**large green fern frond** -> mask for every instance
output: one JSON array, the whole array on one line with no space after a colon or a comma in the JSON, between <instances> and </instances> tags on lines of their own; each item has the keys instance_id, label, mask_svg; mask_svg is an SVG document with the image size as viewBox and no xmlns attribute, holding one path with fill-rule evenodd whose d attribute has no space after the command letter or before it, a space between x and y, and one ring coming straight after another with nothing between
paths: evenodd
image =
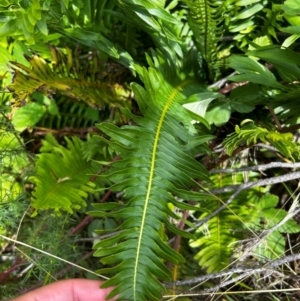
<instances>
[{"instance_id":1,"label":"large green fern frond","mask_svg":"<svg viewBox=\"0 0 300 301\"><path fill-rule=\"evenodd\" d=\"M117 235L99 242L96 246L95 256L102 257L101 263L111 266L98 272L111 274L112 278L103 284L104 287L116 286L109 297L118 295L118 300L142 301L147 300L160 300L164 289L159 280L165 280L170 279L170 272L162 261L169 261L175 263L182 262L183 258L165 243L161 234L164 227L178 234L190 237L192 236L176 228L169 221L168 216L177 217L169 208L167 203L171 203L180 208L189 209L193 207L185 202L179 202L174 196L189 200L197 200L212 198L205 193L190 191L190 187L195 186L194 179L209 181L208 175L204 168L187 151L187 142L192 139L200 141L202 137L195 136L196 132L191 123L192 119L196 117L181 105L188 97L202 90L196 83L187 78L181 79L174 74L176 69L172 62L171 57L166 56L157 56L154 63L149 60L150 66L148 70L144 68L142 76L146 89L137 84L132 85L134 93L143 117L134 116L128 111L123 112L137 125L130 125L119 128L105 122L98 127L106 134L111 137L110 143L122 158L114 163L105 178L114 183L110 189L114 191L124 191L125 204L116 203L96 204L96 211L90 213L96 216L109 216L123 218L123 223L119 226ZM169 81L170 75L173 80Z\"/></svg>"}]
</instances>

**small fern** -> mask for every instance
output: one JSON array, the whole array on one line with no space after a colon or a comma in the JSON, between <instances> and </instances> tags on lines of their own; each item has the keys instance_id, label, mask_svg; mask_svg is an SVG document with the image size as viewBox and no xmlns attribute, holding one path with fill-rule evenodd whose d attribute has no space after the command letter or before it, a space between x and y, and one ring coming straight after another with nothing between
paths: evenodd
<instances>
[{"instance_id":1,"label":"small fern","mask_svg":"<svg viewBox=\"0 0 300 301\"><path fill-rule=\"evenodd\" d=\"M214 217L206 224L200 227L197 231L201 236L196 240L191 242L191 247L197 248L201 249L194 257L198 262L201 267L206 269L207 273L223 270L221 269L228 267L232 254L234 250L233 245L239 238L238 233L233 234L235 230L243 229L241 221L236 217L240 215L241 208L239 204L235 203L230 206L231 210L225 209ZM211 213L217 209L222 205L222 202L216 200L205 202L205 209L210 213ZM200 218L203 218L208 214L204 213ZM232 212L236 214L234 216Z\"/></svg>"},{"instance_id":2,"label":"small fern","mask_svg":"<svg viewBox=\"0 0 300 301\"><path fill-rule=\"evenodd\" d=\"M245 221L249 220L249 206L250 202L247 198L247 193L243 192L226 208L197 229L196 234L197 240L190 240L190 246L199 250L194 257L202 268L205 268L208 273L219 271L229 266L230 263L235 250L236 243L243 237L243 230ZM229 194L223 194L214 200L206 200L201 203L199 209L202 212L199 217L199 220L203 219L208 215L212 213L225 203L223 200L229 198ZM213 187L222 187L231 184L233 179L232 175L212 176L211 179L214 183ZM241 173L234 176L234 183L243 183L243 176Z\"/></svg>"},{"instance_id":3,"label":"small fern","mask_svg":"<svg viewBox=\"0 0 300 301\"><path fill-rule=\"evenodd\" d=\"M245 120L241 128L237 124L235 128L235 132L228 135L225 139L223 143L226 149L227 153L231 155L236 148L240 145L249 145L258 143L260 141L267 143L269 143L273 146L286 157L295 160L300 157L300 147L298 143L293 141L293 135L290 133L280 133L276 131L270 131L265 128L260 127L255 125L252 120Z\"/></svg>"},{"instance_id":4,"label":"small fern","mask_svg":"<svg viewBox=\"0 0 300 301\"><path fill-rule=\"evenodd\" d=\"M33 193L32 206L37 210L54 209L56 212L65 211L72 213L74 210L78 210L82 207L86 206L85 200L89 193L93 192L94 183L90 179L100 168L94 166L91 161L84 158L84 153L83 142L75 136L71 140L66 138L67 147L58 144L58 143L52 135L47 135L37 159L37 169L35 174L32 179L36 186Z\"/></svg>"},{"instance_id":5,"label":"small fern","mask_svg":"<svg viewBox=\"0 0 300 301\"><path fill-rule=\"evenodd\" d=\"M206 268L207 273L221 270L237 262L234 260L243 260L247 257L252 256L258 261L274 260L283 255L285 251L285 239L283 234L288 233L296 233L300 231L300 228L295 221L290 218L285 210L276 208L279 201L278 197L269 193L269 188L261 188L241 192L228 207L224 209L197 230L197 240L190 241L190 246L201 250L194 257L198 262L201 267ZM220 200L229 198L228 194L222 194L219 200L211 200L202 202L199 210L205 211L200 215L199 220L204 218L220 207L224 202ZM232 175L221 177L219 176L211 177L215 184L220 183L223 187L232 183ZM242 183L243 179L243 175L241 173L234 176L235 183ZM278 227L271 231L268 230L280 223L283 223Z\"/></svg>"}]
</instances>

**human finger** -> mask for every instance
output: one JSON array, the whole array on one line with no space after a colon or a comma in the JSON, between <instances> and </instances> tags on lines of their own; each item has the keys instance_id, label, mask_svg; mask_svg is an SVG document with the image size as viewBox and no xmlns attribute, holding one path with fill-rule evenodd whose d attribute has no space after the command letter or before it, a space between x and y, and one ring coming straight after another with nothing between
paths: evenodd
<instances>
[{"instance_id":1,"label":"human finger","mask_svg":"<svg viewBox=\"0 0 300 301\"><path fill-rule=\"evenodd\" d=\"M99 288L102 282L97 280L77 279L70 279L56 282L43 287L32 291L25 294L11 301L70 301L104 301L108 293L113 289L109 288L101 289Z\"/></svg>"}]
</instances>

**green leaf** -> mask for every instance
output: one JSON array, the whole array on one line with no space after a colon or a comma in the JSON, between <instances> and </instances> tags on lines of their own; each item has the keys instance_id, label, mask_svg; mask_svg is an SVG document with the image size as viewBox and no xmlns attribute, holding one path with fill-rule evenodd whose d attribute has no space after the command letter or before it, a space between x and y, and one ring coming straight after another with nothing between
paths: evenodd
<instances>
[{"instance_id":1,"label":"green leaf","mask_svg":"<svg viewBox=\"0 0 300 301\"><path fill-rule=\"evenodd\" d=\"M249 51L247 54L256 56L262 59L275 66L282 79L286 81L291 82L299 79L300 73L300 68L296 65L300 65L300 54L297 53L289 49L284 49L274 46L265 46L267 47L262 47L252 51Z\"/></svg>"},{"instance_id":2,"label":"green leaf","mask_svg":"<svg viewBox=\"0 0 300 301\"><path fill-rule=\"evenodd\" d=\"M2 38L13 34L17 32L19 28L19 21L16 19L10 19L10 20L0 27L0 38Z\"/></svg>"},{"instance_id":3,"label":"green leaf","mask_svg":"<svg viewBox=\"0 0 300 301\"><path fill-rule=\"evenodd\" d=\"M36 24L39 29L43 35L44 34L46 36L47 36L49 32L46 21L44 18L41 18Z\"/></svg>"},{"instance_id":4,"label":"green leaf","mask_svg":"<svg viewBox=\"0 0 300 301\"><path fill-rule=\"evenodd\" d=\"M34 92L32 96L39 104L42 104L46 106L48 111L51 115L58 115L59 113L59 109L55 101L54 100L49 98L45 95L39 92Z\"/></svg>"},{"instance_id":5,"label":"green leaf","mask_svg":"<svg viewBox=\"0 0 300 301\"><path fill-rule=\"evenodd\" d=\"M16 129L16 130L21 131L25 130L27 127L31 127L35 125L42 117L46 111L46 110L45 106L35 103L29 103L22 107L17 109L17 110L14 114L12 121Z\"/></svg>"},{"instance_id":6,"label":"green leaf","mask_svg":"<svg viewBox=\"0 0 300 301\"><path fill-rule=\"evenodd\" d=\"M202 93L198 93L193 95L186 100L186 104L182 105L186 108L204 118L207 108L213 99L224 97L223 96L223 95L218 93L212 92L204 92Z\"/></svg>"},{"instance_id":7,"label":"green leaf","mask_svg":"<svg viewBox=\"0 0 300 301\"><path fill-rule=\"evenodd\" d=\"M250 32L255 26L255 22L254 21L250 19L250 20L239 22L236 24L232 24L229 28L230 32L241 32L249 29Z\"/></svg>"},{"instance_id":8,"label":"green leaf","mask_svg":"<svg viewBox=\"0 0 300 301\"><path fill-rule=\"evenodd\" d=\"M112 57L116 58L117 60L119 57L119 52L114 44L102 35L98 33L90 31L88 31L79 27L75 27L73 28L68 28L64 29L64 33L68 36L79 40L84 44L93 48L96 49L100 50Z\"/></svg>"},{"instance_id":9,"label":"green leaf","mask_svg":"<svg viewBox=\"0 0 300 301\"><path fill-rule=\"evenodd\" d=\"M259 98L259 91L260 93L259 86L256 84L247 84L238 87L231 91L230 96L230 104L233 110L234 110L241 113L247 113L252 111L255 107L256 103Z\"/></svg>"},{"instance_id":10,"label":"green leaf","mask_svg":"<svg viewBox=\"0 0 300 301\"><path fill-rule=\"evenodd\" d=\"M285 39L286 40L282 43L282 47L284 48L287 48L291 46L296 40L300 38L300 33L298 34L294 34Z\"/></svg>"},{"instance_id":11,"label":"green leaf","mask_svg":"<svg viewBox=\"0 0 300 301\"><path fill-rule=\"evenodd\" d=\"M235 16L235 19L246 19L252 16L258 12L258 11L262 10L267 3L267 1L260 1L263 3L258 3L251 5L250 5L247 7L241 12Z\"/></svg>"},{"instance_id":12,"label":"green leaf","mask_svg":"<svg viewBox=\"0 0 300 301\"><path fill-rule=\"evenodd\" d=\"M7 70L7 66L8 62L12 59L12 57L8 50L4 47L1 44L0 46L0 50L1 54L0 59L0 74L3 73L5 73Z\"/></svg>"},{"instance_id":13,"label":"green leaf","mask_svg":"<svg viewBox=\"0 0 300 301\"><path fill-rule=\"evenodd\" d=\"M261 210L267 208L273 208L277 205L279 200L278 196L271 194L266 194L261 197L259 202L258 205L258 209Z\"/></svg>"},{"instance_id":14,"label":"green leaf","mask_svg":"<svg viewBox=\"0 0 300 301\"><path fill-rule=\"evenodd\" d=\"M126 22L134 23L147 32L161 49L168 47L173 44L175 51L181 51L181 48L175 43L171 43L174 41L180 43L180 41L178 38L178 31L175 29L180 25L177 19L164 9L164 8L153 3L153 1L144 0L140 1L126 0L120 1L120 6L126 17Z\"/></svg>"},{"instance_id":15,"label":"green leaf","mask_svg":"<svg viewBox=\"0 0 300 301\"><path fill-rule=\"evenodd\" d=\"M238 81L247 81L258 84L264 85L269 87L282 89L284 87L279 83L278 83L275 76L266 67L259 63L247 57L235 56L231 56L229 59L229 66L242 74L228 77L229 80ZM254 56L258 56L254 50L248 53Z\"/></svg>"},{"instance_id":16,"label":"green leaf","mask_svg":"<svg viewBox=\"0 0 300 301\"><path fill-rule=\"evenodd\" d=\"M245 6L253 4L262 1L260 0L237 0L235 3L236 6Z\"/></svg>"},{"instance_id":17,"label":"green leaf","mask_svg":"<svg viewBox=\"0 0 300 301\"><path fill-rule=\"evenodd\" d=\"M295 26L288 26L281 29L281 31L292 34L293 35L299 35L300 33L300 31L299 26L293 25Z\"/></svg>"},{"instance_id":18,"label":"green leaf","mask_svg":"<svg viewBox=\"0 0 300 301\"><path fill-rule=\"evenodd\" d=\"M167 12L163 9L159 7L152 7L154 8L149 8L148 11L151 14L166 22L172 23L174 24L178 24L178 20L173 16ZM143 0L142 2L144 2Z\"/></svg>"},{"instance_id":19,"label":"green leaf","mask_svg":"<svg viewBox=\"0 0 300 301\"><path fill-rule=\"evenodd\" d=\"M285 13L293 15L300 14L300 0L286 0L282 6L282 8L285 12Z\"/></svg>"},{"instance_id":20,"label":"green leaf","mask_svg":"<svg viewBox=\"0 0 300 301\"><path fill-rule=\"evenodd\" d=\"M266 258L270 260L275 260L284 255L285 249L285 240L283 236L280 232L276 231L275 231L270 234L263 240L262 240L260 244L254 248L253 252L258 259Z\"/></svg>"},{"instance_id":21,"label":"green leaf","mask_svg":"<svg viewBox=\"0 0 300 301\"><path fill-rule=\"evenodd\" d=\"M210 124L214 124L218 126L227 123L231 115L231 107L229 102L228 101L220 100L216 102L215 102L211 109L209 108L205 116L205 118L208 122Z\"/></svg>"}]
</instances>

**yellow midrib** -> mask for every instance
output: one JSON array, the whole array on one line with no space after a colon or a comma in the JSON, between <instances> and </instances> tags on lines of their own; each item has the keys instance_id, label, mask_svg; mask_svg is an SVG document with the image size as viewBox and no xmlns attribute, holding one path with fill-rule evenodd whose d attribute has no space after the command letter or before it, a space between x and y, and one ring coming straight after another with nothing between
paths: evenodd
<instances>
[{"instance_id":1,"label":"yellow midrib","mask_svg":"<svg viewBox=\"0 0 300 301\"><path fill-rule=\"evenodd\" d=\"M163 110L158 124L157 129L155 136L152 154L151 161L151 165L147 190L142 218L142 222L141 224L140 231L138 239L136 258L134 267L133 282L133 292L134 296L133 301L139 301L136 296L137 276L137 271L139 263L140 251L143 234L144 226L145 222L146 214L148 207L153 179L155 166L155 160L157 151L157 147L162 126L166 114L174 98L178 91L182 89L182 87L188 82L184 82L178 86L171 94Z\"/></svg>"}]
</instances>

